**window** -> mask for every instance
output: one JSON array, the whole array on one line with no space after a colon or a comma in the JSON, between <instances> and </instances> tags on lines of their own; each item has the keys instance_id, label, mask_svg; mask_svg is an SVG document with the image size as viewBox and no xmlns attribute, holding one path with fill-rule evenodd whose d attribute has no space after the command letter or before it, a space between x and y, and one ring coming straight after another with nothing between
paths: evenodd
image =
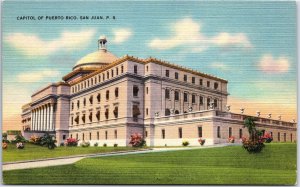
<instances>
[{"instance_id":1,"label":"window","mask_svg":"<svg viewBox=\"0 0 300 187\"><path fill-rule=\"evenodd\" d=\"M82 133L82 139L84 142L85 138L84 133Z\"/></svg>"},{"instance_id":2,"label":"window","mask_svg":"<svg viewBox=\"0 0 300 187\"><path fill-rule=\"evenodd\" d=\"M278 132L278 141L280 141L280 132Z\"/></svg>"},{"instance_id":3,"label":"window","mask_svg":"<svg viewBox=\"0 0 300 187\"><path fill-rule=\"evenodd\" d=\"M195 77L192 77L192 83L195 84Z\"/></svg>"},{"instance_id":4,"label":"window","mask_svg":"<svg viewBox=\"0 0 300 187\"><path fill-rule=\"evenodd\" d=\"M137 74L137 65L134 65L134 73Z\"/></svg>"},{"instance_id":5,"label":"window","mask_svg":"<svg viewBox=\"0 0 300 187\"><path fill-rule=\"evenodd\" d=\"M72 134L71 133L70 138L72 138Z\"/></svg>"},{"instance_id":6,"label":"window","mask_svg":"<svg viewBox=\"0 0 300 187\"><path fill-rule=\"evenodd\" d=\"M161 133L162 131L162 139L165 139L165 129L162 129Z\"/></svg>"},{"instance_id":7,"label":"window","mask_svg":"<svg viewBox=\"0 0 300 187\"><path fill-rule=\"evenodd\" d=\"M170 109L165 109L165 116L169 116L170 114Z\"/></svg>"},{"instance_id":8,"label":"window","mask_svg":"<svg viewBox=\"0 0 300 187\"><path fill-rule=\"evenodd\" d=\"M76 138L78 141L78 134L76 134Z\"/></svg>"},{"instance_id":9,"label":"window","mask_svg":"<svg viewBox=\"0 0 300 187\"><path fill-rule=\"evenodd\" d=\"M271 137L273 138L273 132L270 132Z\"/></svg>"},{"instance_id":10,"label":"window","mask_svg":"<svg viewBox=\"0 0 300 187\"><path fill-rule=\"evenodd\" d=\"M101 94L99 92L97 96L97 101L100 102L101 100Z\"/></svg>"},{"instance_id":11,"label":"window","mask_svg":"<svg viewBox=\"0 0 300 187\"><path fill-rule=\"evenodd\" d=\"M286 142L286 133L284 133L284 142Z\"/></svg>"},{"instance_id":12,"label":"window","mask_svg":"<svg viewBox=\"0 0 300 187\"><path fill-rule=\"evenodd\" d=\"M101 81L101 77L102 76L98 75L98 80L99 84Z\"/></svg>"},{"instance_id":13,"label":"window","mask_svg":"<svg viewBox=\"0 0 300 187\"><path fill-rule=\"evenodd\" d=\"M118 88L115 88L115 96L117 99L119 95L119 91Z\"/></svg>"},{"instance_id":14,"label":"window","mask_svg":"<svg viewBox=\"0 0 300 187\"><path fill-rule=\"evenodd\" d=\"M214 89L218 89L218 83L214 83Z\"/></svg>"},{"instance_id":15,"label":"window","mask_svg":"<svg viewBox=\"0 0 300 187\"><path fill-rule=\"evenodd\" d=\"M138 118L138 115L140 115L140 111L138 105L133 105L132 111L133 117L134 118Z\"/></svg>"},{"instance_id":16,"label":"window","mask_svg":"<svg viewBox=\"0 0 300 187\"><path fill-rule=\"evenodd\" d=\"M243 129L239 129L239 138L241 139L243 135L242 130Z\"/></svg>"},{"instance_id":17,"label":"window","mask_svg":"<svg viewBox=\"0 0 300 187\"><path fill-rule=\"evenodd\" d=\"M169 77L169 70L166 70L165 75L167 77Z\"/></svg>"},{"instance_id":18,"label":"window","mask_svg":"<svg viewBox=\"0 0 300 187\"><path fill-rule=\"evenodd\" d=\"M179 80L178 79L179 75L178 77L178 72L175 72L175 79Z\"/></svg>"},{"instance_id":19,"label":"window","mask_svg":"<svg viewBox=\"0 0 300 187\"><path fill-rule=\"evenodd\" d=\"M107 79L109 79L109 72L107 70Z\"/></svg>"},{"instance_id":20,"label":"window","mask_svg":"<svg viewBox=\"0 0 300 187\"><path fill-rule=\"evenodd\" d=\"M221 138L221 133L220 130L221 132L221 127L219 125L217 128L217 137L220 138Z\"/></svg>"},{"instance_id":21,"label":"window","mask_svg":"<svg viewBox=\"0 0 300 187\"><path fill-rule=\"evenodd\" d=\"M91 87L93 84L93 79L91 79Z\"/></svg>"},{"instance_id":22,"label":"window","mask_svg":"<svg viewBox=\"0 0 300 187\"><path fill-rule=\"evenodd\" d=\"M103 72L102 76L104 82L105 80L105 74Z\"/></svg>"},{"instance_id":23,"label":"window","mask_svg":"<svg viewBox=\"0 0 300 187\"><path fill-rule=\"evenodd\" d=\"M199 82L200 86L204 85L203 84L203 79L200 79Z\"/></svg>"},{"instance_id":24,"label":"window","mask_svg":"<svg viewBox=\"0 0 300 187\"><path fill-rule=\"evenodd\" d=\"M82 119L83 123L85 123L85 114L83 114Z\"/></svg>"},{"instance_id":25,"label":"window","mask_svg":"<svg viewBox=\"0 0 300 187\"><path fill-rule=\"evenodd\" d=\"M148 137L148 131L145 131L145 137Z\"/></svg>"},{"instance_id":26,"label":"window","mask_svg":"<svg viewBox=\"0 0 300 187\"><path fill-rule=\"evenodd\" d=\"M179 111L177 110L175 110L175 114L179 114Z\"/></svg>"},{"instance_id":27,"label":"window","mask_svg":"<svg viewBox=\"0 0 300 187\"><path fill-rule=\"evenodd\" d=\"M174 92L175 101L179 101L179 92L177 91Z\"/></svg>"},{"instance_id":28,"label":"window","mask_svg":"<svg viewBox=\"0 0 300 187\"><path fill-rule=\"evenodd\" d=\"M262 132L262 136L266 135L265 134L265 130L260 131Z\"/></svg>"},{"instance_id":29,"label":"window","mask_svg":"<svg viewBox=\"0 0 300 187\"><path fill-rule=\"evenodd\" d=\"M232 135L232 129L233 128L229 127L229 136L227 137L231 137Z\"/></svg>"},{"instance_id":30,"label":"window","mask_svg":"<svg viewBox=\"0 0 300 187\"><path fill-rule=\"evenodd\" d=\"M89 79L87 82L87 87L89 87Z\"/></svg>"},{"instance_id":31,"label":"window","mask_svg":"<svg viewBox=\"0 0 300 187\"><path fill-rule=\"evenodd\" d=\"M84 83L84 88L86 88L86 80Z\"/></svg>"},{"instance_id":32,"label":"window","mask_svg":"<svg viewBox=\"0 0 300 187\"><path fill-rule=\"evenodd\" d=\"M133 96L137 97L138 96L138 92L139 90L138 86L134 85L133 88Z\"/></svg>"},{"instance_id":33,"label":"window","mask_svg":"<svg viewBox=\"0 0 300 187\"><path fill-rule=\"evenodd\" d=\"M86 98L84 98L83 103L84 108L86 105Z\"/></svg>"},{"instance_id":34,"label":"window","mask_svg":"<svg viewBox=\"0 0 300 187\"><path fill-rule=\"evenodd\" d=\"M90 112L89 117L89 121L92 122L92 115L93 117L92 112Z\"/></svg>"},{"instance_id":35,"label":"window","mask_svg":"<svg viewBox=\"0 0 300 187\"><path fill-rule=\"evenodd\" d=\"M184 81L187 82L187 75L184 75Z\"/></svg>"},{"instance_id":36,"label":"window","mask_svg":"<svg viewBox=\"0 0 300 187\"><path fill-rule=\"evenodd\" d=\"M73 117L71 117L71 125L73 125Z\"/></svg>"},{"instance_id":37,"label":"window","mask_svg":"<svg viewBox=\"0 0 300 187\"><path fill-rule=\"evenodd\" d=\"M198 129L198 137L201 138L202 136L202 126L199 126Z\"/></svg>"},{"instance_id":38,"label":"window","mask_svg":"<svg viewBox=\"0 0 300 187\"><path fill-rule=\"evenodd\" d=\"M148 87L146 87L146 94L148 94Z\"/></svg>"},{"instance_id":39,"label":"window","mask_svg":"<svg viewBox=\"0 0 300 187\"><path fill-rule=\"evenodd\" d=\"M63 135L63 140L67 139L66 138L66 135Z\"/></svg>"},{"instance_id":40,"label":"window","mask_svg":"<svg viewBox=\"0 0 300 187\"><path fill-rule=\"evenodd\" d=\"M207 87L210 87L210 81L207 81Z\"/></svg>"},{"instance_id":41,"label":"window","mask_svg":"<svg viewBox=\"0 0 300 187\"><path fill-rule=\"evenodd\" d=\"M148 115L148 108L146 108L146 115Z\"/></svg>"},{"instance_id":42,"label":"window","mask_svg":"<svg viewBox=\"0 0 300 187\"><path fill-rule=\"evenodd\" d=\"M117 67L116 69L116 75L120 74L119 73L119 69Z\"/></svg>"},{"instance_id":43,"label":"window","mask_svg":"<svg viewBox=\"0 0 300 187\"><path fill-rule=\"evenodd\" d=\"M71 108L73 111L74 107L74 103L72 102Z\"/></svg>"},{"instance_id":44,"label":"window","mask_svg":"<svg viewBox=\"0 0 300 187\"><path fill-rule=\"evenodd\" d=\"M118 118L118 109L117 105L114 109L113 114L114 112L114 117L117 118Z\"/></svg>"},{"instance_id":45,"label":"window","mask_svg":"<svg viewBox=\"0 0 300 187\"><path fill-rule=\"evenodd\" d=\"M207 105L208 109L210 105L211 100L210 102L210 98L207 98Z\"/></svg>"},{"instance_id":46,"label":"window","mask_svg":"<svg viewBox=\"0 0 300 187\"><path fill-rule=\"evenodd\" d=\"M124 68L122 64L121 69L121 73L125 72L124 71Z\"/></svg>"},{"instance_id":47,"label":"window","mask_svg":"<svg viewBox=\"0 0 300 187\"><path fill-rule=\"evenodd\" d=\"M90 104L93 104L93 96L91 95L89 99Z\"/></svg>"},{"instance_id":48,"label":"window","mask_svg":"<svg viewBox=\"0 0 300 187\"><path fill-rule=\"evenodd\" d=\"M114 133L114 138L117 139L117 130L115 130Z\"/></svg>"},{"instance_id":49,"label":"window","mask_svg":"<svg viewBox=\"0 0 300 187\"><path fill-rule=\"evenodd\" d=\"M188 102L188 94L186 93L184 93L184 102Z\"/></svg>"},{"instance_id":50,"label":"window","mask_svg":"<svg viewBox=\"0 0 300 187\"><path fill-rule=\"evenodd\" d=\"M105 131L105 138L107 141L108 137L108 131Z\"/></svg>"},{"instance_id":51,"label":"window","mask_svg":"<svg viewBox=\"0 0 300 187\"><path fill-rule=\"evenodd\" d=\"M193 94L192 97L192 103L195 104L196 102L196 95Z\"/></svg>"},{"instance_id":52,"label":"window","mask_svg":"<svg viewBox=\"0 0 300 187\"><path fill-rule=\"evenodd\" d=\"M97 133L97 140L99 140L99 130Z\"/></svg>"},{"instance_id":53,"label":"window","mask_svg":"<svg viewBox=\"0 0 300 187\"><path fill-rule=\"evenodd\" d=\"M80 101L78 99L77 103L77 107L79 110L80 105Z\"/></svg>"},{"instance_id":54,"label":"window","mask_svg":"<svg viewBox=\"0 0 300 187\"><path fill-rule=\"evenodd\" d=\"M97 111L96 115L97 121L100 121L100 111Z\"/></svg>"},{"instance_id":55,"label":"window","mask_svg":"<svg viewBox=\"0 0 300 187\"><path fill-rule=\"evenodd\" d=\"M77 124L79 124L79 117L78 114L74 120L76 123Z\"/></svg>"},{"instance_id":56,"label":"window","mask_svg":"<svg viewBox=\"0 0 300 187\"><path fill-rule=\"evenodd\" d=\"M166 89L165 93L165 97L166 99L170 99L170 90L168 89Z\"/></svg>"},{"instance_id":57,"label":"window","mask_svg":"<svg viewBox=\"0 0 300 187\"><path fill-rule=\"evenodd\" d=\"M204 104L203 100L204 102L203 97L204 96L200 96L200 105L203 105Z\"/></svg>"},{"instance_id":58,"label":"window","mask_svg":"<svg viewBox=\"0 0 300 187\"><path fill-rule=\"evenodd\" d=\"M112 69L111 71L111 77L115 76L114 75L114 71Z\"/></svg>"},{"instance_id":59,"label":"window","mask_svg":"<svg viewBox=\"0 0 300 187\"><path fill-rule=\"evenodd\" d=\"M180 128L182 127L178 128L178 132L179 138L182 138L182 128Z\"/></svg>"},{"instance_id":60,"label":"window","mask_svg":"<svg viewBox=\"0 0 300 187\"><path fill-rule=\"evenodd\" d=\"M107 107L105 111L105 115L106 121L109 117L109 109Z\"/></svg>"},{"instance_id":61,"label":"window","mask_svg":"<svg viewBox=\"0 0 300 187\"><path fill-rule=\"evenodd\" d=\"M89 136L89 140L93 139L92 138L92 135L90 131Z\"/></svg>"},{"instance_id":62,"label":"window","mask_svg":"<svg viewBox=\"0 0 300 187\"><path fill-rule=\"evenodd\" d=\"M217 108L218 107L218 103L217 99L214 99L214 107Z\"/></svg>"},{"instance_id":63,"label":"window","mask_svg":"<svg viewBox=\"0 0 300 187\"><path fill-rule=\"evenodd\" d=\"M106 100L109 100L109 90L107 90L106 93Z\"/></svg>"},{"instance_id":64,"label":"window","mask_svg":"<svg viewBox=\"0 0 300 187\"><path fill-rule=\"evenodd\" d=\"M293 134L290 134L290 141L293 142Z\"/></svg>"},{"instance_id":65,"label":"window","mask_svg":"<svg viewBox=\"0 0 300 187\"><path fill-rule=\"evenodd\" d=\"M146 66L146 72L148 72L148 66Z\"/></svg>"}]
</instances>

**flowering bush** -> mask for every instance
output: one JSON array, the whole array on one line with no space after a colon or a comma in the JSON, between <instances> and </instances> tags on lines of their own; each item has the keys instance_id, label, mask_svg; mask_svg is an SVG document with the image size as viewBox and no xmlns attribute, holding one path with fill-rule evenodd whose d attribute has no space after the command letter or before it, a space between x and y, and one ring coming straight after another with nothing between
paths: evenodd
<instances>
[{"instance_id":1,"label":"flowering bush","mask_svg":"<svg viewBox=\"0 0 300 187\"><path fill-rule=\"evenodd\" d=\"M183 147L184 146L188 146L189 144L189 142L185 140L185 141L182 142Z\"/></svg>"},{"instance_id":2,"label":"flowering bush","mask_svg":"<svg viewBox=\"0 0 300 187\"><path fill-rule=\"evenodd\" d=\"M41 142L41 137L33 135L32 135L29 140L30 143L37 144L39 145Z\"/></svg>"},{"instance_id":3,"label":"flowering bush","mask_svg":"<svg viewBox=\"0 0 300 187\"><path fill-rule=\"evenodd\" d=\"M84 140L81 144L81 147L89 147L90 146L90 142L86 142Z\"/></svg>"},{"instance_id":4,"label":"flowering bush","mask_svg":"<svg viewBox=\"0 0 300 187\"><path fill-rule=\"evenodd\" d=\"M16 143L21 142L23 143L28 142L21 134L17 134L15 137L15 140L12 140L12 143Z\"/></svg>"},{"instance_id":5,"label":"flowering bush","mask_svg":"<svg viewBox=\"0 0 300 187\"><path fill-rule=\"evenodd\" d=\"M234 136L230 136L228 139L229 144L230 143L234 143L235 141L235 137Z\"/></svg>"},{"instance_id":6,"label":"flowering bush","mask_svg":"<svg viewBox=\"0 0 300 187\"><path fill-rule=\"evenodd\" d=\"M250 153L257 153L261 152L264 147L265 146L263 142L265 141L262 139L260 139L256 141L254 140L247 139L242 142L243 144L243 148L245 149Z\"/></svg>"},{"instance_id":7,"label":"flowering bush","mask_svg":"<svg viewBox=\"0 0 300 187\"><path fill-rule=\"evenodd\" d=\"M8 145L8 143L4 142L2 144L2 149L7 149Z\"/></svg>"},{"instance_id":8,"label":"flowering bush","mask_svg":"<svg viewBox=\"0 0 300 187\"><path fill-rule=\"evenodd\" d=\"M23 149L24 148L24 144L22 142L18 142L16 145L17 149Z\"/></svg>"},{"instance_id":9,"label":"flowering bush","mask_svg":"<svg viewBox=\"0 0 300 187\"><path fill-rule=\"evenodd\" d=\"M263 137L263 138L265 141L265 143L269 143L272 142L273 138L271 135L272 134L266 133L265 134Z\"/></svg>"},{"instance_id":10,"label":"flowering bush","mask_svg":"<svg viewBox=\"0 0 300 187\"><path fill-rule=\"evenodd\" d=\"M198 139L198 141L202 147L205 143L205 139L200 139L202 138Z\"/></svg>"},{"instance_id":11,"label":"flowering bush","mask_svg":"<svg viewBox=\"0 0 300 187\"><path fill-rule=\"evenodd\" d=\"M65 141L65 145L68 146L77 146L78 145L78 141L80 141L74 138L69 138Z\"/></svg>"},{"instance_id":12,"label":"flowering bush","mask_svg":"<svg viewBox=\"0 0 300 187\"><path fill-rule=\"evenodd\" d=\"M146 141L145 143L145 141L139 133L134 133L133 135L132 133L130 140L129 144L130 144L134 147L141 147L145 146Z\"/></svg>"}]
</instances>

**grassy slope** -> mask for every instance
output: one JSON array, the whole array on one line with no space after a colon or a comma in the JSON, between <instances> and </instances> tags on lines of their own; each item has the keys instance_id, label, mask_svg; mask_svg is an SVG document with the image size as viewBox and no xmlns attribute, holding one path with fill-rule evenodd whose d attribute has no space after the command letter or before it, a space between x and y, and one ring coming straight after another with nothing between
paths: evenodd
<instances>
[{"instance_id":1,"label":"grassy slope","mask_svg":"<svg viewBox=\"0 0 300 187\"><path fill-rule=\"evenodd\" d=\"M84 159L72 165L23 170L7 171L3 174L5 184L278 184L276 185L285 184L293 185L296 181L296 144L268 144L262 153L254 155L248 153L239 146L193 150L143 154Z\"/></svg>"},{"instance_id":2,"label":"grassy slope","mask_svg":"<svg viewBox=\"0 0 300 187\"><path fill-rule=\"evenodd\" d=\"M86 154L98 153L107 152L118 151L131 149L133 148L127 147L115 147L117 148L111 147L90 147L86 148L80 147L58 147L53 150L49 150L48 148L35 145L34 145L27 143L24 149L17 149L15 145L10 143L8 149L2 151L3 157L3 162L8 162L24 160L30 160L46 158L50 158L75 155Z\"/></svg>"}]
</instances>

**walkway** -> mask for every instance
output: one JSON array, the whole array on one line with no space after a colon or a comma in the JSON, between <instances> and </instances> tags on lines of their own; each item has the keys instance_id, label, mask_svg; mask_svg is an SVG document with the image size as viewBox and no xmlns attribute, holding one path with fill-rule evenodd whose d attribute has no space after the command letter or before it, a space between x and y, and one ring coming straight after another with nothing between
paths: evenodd
<instances>
[{"instance_id":1,"label":"walkway","mask_svg":"<svg viewBox=\"0 0 300 187\"><path fill-rule=\"evenodd\" d=\"M155 152L177 151L186 150L198 149L209 148L222 147L230 145L228 144L218 144L220 145L215 145L199 147L187 147L163 148L165 147L158 148L154 148L138 150L122 151L115 152L109 153L100 153L94 154L80 155L64 157L55 158L43 159L26 161L22 161L3 163L2 166L2 170L5 171L9 170L26 169L32 168L47 167L52 166L65 165L72 164L84 158L100 157L113 156L125 155L134 154L139 154Z\"/></svg>"}]
</instances>

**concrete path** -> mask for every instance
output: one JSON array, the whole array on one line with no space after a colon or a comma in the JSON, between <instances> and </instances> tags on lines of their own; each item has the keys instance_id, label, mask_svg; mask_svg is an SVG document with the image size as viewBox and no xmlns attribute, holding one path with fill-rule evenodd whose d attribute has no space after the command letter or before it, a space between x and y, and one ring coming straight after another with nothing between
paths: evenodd
<instances>
[{"instance_id":1,"label":"concrete path","mask_svg":"<svg viewBox=\"0 0 300 187\"><path fill-rule=\"evenodd\" d=\"M84 155L80 155L64 157L55 158L43 159L26 161L22 161L3 163L2 166L2 170L4 171L11 170L24 169L35 168L52 166L65 165L72 164L84 158L100 157L115 156L124 155L135 154L139 154L155 152L179 151L184 150L200 149L211 148L228 146L234 144L218 144L220 145L203 146L203 147L199 146L195 147L188 147L166 148L155 148L139 150L121 151L117 152L105 153L101 153Z\"/></svg>"}]
</instances>

